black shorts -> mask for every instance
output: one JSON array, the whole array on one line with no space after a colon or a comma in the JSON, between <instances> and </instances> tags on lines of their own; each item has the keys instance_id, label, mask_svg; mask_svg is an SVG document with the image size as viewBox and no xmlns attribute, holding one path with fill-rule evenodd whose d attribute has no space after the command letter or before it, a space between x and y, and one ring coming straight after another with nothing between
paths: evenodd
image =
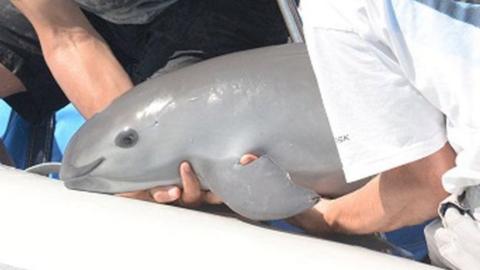
<instances>
[{"instance_id":1,"label":"black shorts","mask_svg":"<svg viewBox=\"0 0 480 270\"><path fill-rule=\"evenodd\" d=\"M145 80L166 64L176 51L194 51L197 55L205 59L237 51L284 43L287 41L287 32L275 0L179 0L150 23L143 25L119 25L104 20L88 12L84 12L90 22L104 38L117 58L136 84ZM53 78L43 58L37 37L29 22L10 4L9 0L0 0L0 62L23 82L28 91L4 99L25 119L34 122L59 109L69 102Z\"/></svg>"}]
</instances>

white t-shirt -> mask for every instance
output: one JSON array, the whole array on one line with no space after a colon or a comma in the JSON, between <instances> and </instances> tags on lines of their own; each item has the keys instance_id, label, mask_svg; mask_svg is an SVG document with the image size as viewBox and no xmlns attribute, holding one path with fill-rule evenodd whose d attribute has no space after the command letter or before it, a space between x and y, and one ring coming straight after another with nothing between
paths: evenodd
<instances>
[{"instance_id":1,"label":"white t-shirt","mask_svg":"<svg viewBox=\"0 0 480 270\"><path fill-rule=\"evenodd\" d=\"M301 10L304 21L307 44L312 62L347 179L355 181L425 157L439 150L448 141L458 154L456 167L445 174L443 178L445 189L450 192L456 192L467 186L480 184L480 5L464 3L452 0L301 0Z\"/></svg>"}]
</instances>

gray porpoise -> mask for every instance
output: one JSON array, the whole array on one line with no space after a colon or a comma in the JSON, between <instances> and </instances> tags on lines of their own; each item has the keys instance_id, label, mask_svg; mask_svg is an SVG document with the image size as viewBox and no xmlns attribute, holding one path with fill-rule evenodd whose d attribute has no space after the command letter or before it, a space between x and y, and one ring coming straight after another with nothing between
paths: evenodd
<instances>
[{"instance_id":1,"label":"gray porpoise","mask_svg":"<svg viewBox=\"0 0 480 270\"><path fill-rule=\"evenodd\" d=\"M232 210L248 218L259 220L269 220L290 217L311 207L319 200L318 195L333 197L345 194L359 187L362 183L346 184L334 141L331 133L305 46L301 44L288 44L237 53L208 60L150 80L136 87L113 102L108 108L85 123L72 139L67 148L60 174L68 188L101 193L117 193L147 189L158 186L173 185L182 186L177 169L182 161L190 161L200 179L202 187L219 195ZM244 167L238 164L240 157L246 153L252 153L262 158Z\"/></svg>"}]
</instances>

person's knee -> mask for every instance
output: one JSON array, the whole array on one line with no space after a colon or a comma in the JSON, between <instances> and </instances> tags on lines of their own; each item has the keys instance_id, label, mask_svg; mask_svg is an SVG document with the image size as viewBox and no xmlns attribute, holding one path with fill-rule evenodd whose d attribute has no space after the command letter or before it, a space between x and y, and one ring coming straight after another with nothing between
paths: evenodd
<instances>
[{"instance_id":1,"label":"person's knee","mask_svg":"<svg viewBox=\"0 0 480 270\"><path fill-rule=\"evenodd\" d=\"M14 94L21 92L25 90L25 88L20 80L12 73L6 68L2 65L0 63L0 97L3 98L7 97Z\"/></svg>"}]
</instances>

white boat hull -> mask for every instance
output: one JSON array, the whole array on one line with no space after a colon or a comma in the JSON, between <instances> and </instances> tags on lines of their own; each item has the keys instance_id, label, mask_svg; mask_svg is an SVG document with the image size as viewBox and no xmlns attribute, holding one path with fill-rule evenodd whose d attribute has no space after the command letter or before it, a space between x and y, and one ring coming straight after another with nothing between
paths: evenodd
<instances>
[{"instance_id":1,"label":"white boat hull","mask_svg":"<svg viewBox=\"0 0 480 270\"><path fill-rule=\"evenodd\" d=\"M28 270L143 269L222 269L314 269L401 269L437 269L430 266L358 247L266 229L231 218L189 210L115 197L67 190L60 182L0 166L0 270L5 265Z\"/></svg>"}]
</instances>

